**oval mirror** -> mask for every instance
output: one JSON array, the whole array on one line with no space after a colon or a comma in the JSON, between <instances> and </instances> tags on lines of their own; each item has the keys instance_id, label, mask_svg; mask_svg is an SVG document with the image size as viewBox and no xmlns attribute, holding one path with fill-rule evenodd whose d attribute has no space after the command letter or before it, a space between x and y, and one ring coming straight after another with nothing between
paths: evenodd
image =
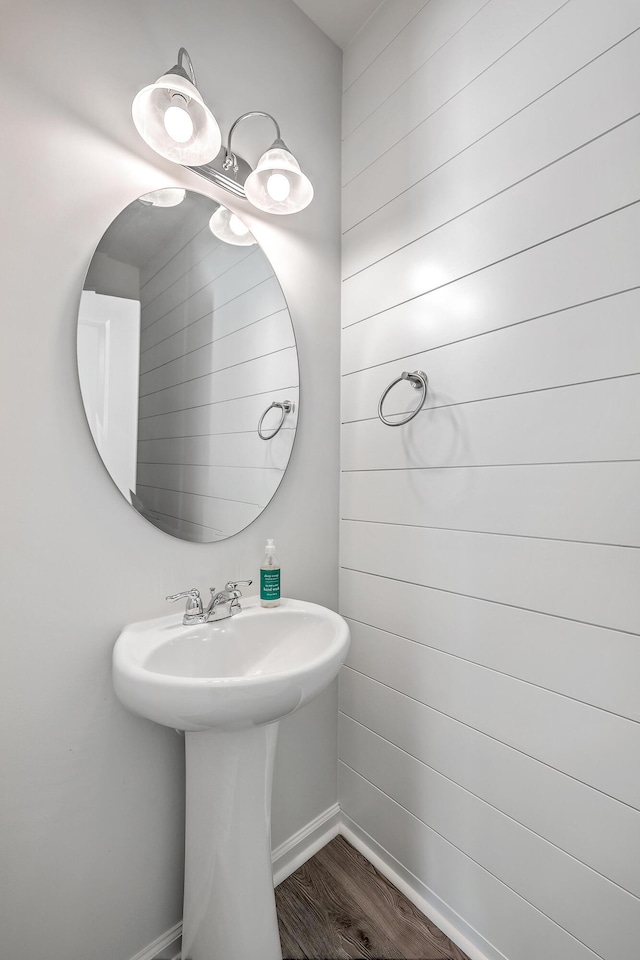
<instances>
[{"instance_id":1,"label":"oval mirror","mask_svg":"<svg viewBox=\"0 0 640 960\"><path fill-rule=\"evenodd\" d=\"M169 189L139 198L122 211L103 236L90 263L81 298L77 337L78 369L84 407L94 441L107 470L127 501L152 524L173 536L190 541L213 542L234 535L256 519L274 495L288 463L295 436L299 396L299 371L293 327L284 295L268 259L242 221L213 200L198 193Z\"/></svg>"}]
</instances>

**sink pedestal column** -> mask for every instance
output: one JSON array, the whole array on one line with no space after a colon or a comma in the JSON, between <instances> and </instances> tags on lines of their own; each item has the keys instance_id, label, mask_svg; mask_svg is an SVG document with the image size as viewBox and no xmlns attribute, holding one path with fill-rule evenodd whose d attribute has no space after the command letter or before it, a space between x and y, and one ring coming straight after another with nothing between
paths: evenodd
<instances>
[{"instance_id":1,"label":"sink pedestal column","mask_svg":"<svg viewBox=\"0 0 640 960\"><path fill-rule=\"evenodd\" d=\"M182 960L247 960L256 956L263 960L282 960L276 913L271 860L270 823L273 769L278 726L278 722L237 731L218 731L186 732L186 836L184 913L182 945Z\"/></svg>"}]
</instances>

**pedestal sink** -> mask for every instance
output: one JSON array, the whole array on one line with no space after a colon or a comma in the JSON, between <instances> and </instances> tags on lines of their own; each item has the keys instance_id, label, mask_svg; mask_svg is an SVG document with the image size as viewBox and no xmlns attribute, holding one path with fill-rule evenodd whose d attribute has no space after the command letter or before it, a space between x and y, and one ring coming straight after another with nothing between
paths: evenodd
<instances>
[{"instance_id":1,"label":"pedestal sink","mask_svg":"<svg viewBox=\"0 0 640 960\"><path fill-rule=\"evenodd\" d=\"M227 619L195 626L183 626L181 614L128 625L119 636L113 653L113 681L117 696L133 713L185 732L186 762L186 826L185 881L182 960L281 960L271 867L270 817L273 765L279 720L310 701L335 678L349 648L349 630L343 618L322 606L285 598L277 608L262 608L256 598L244 598L242 612Z\"/></svg>"}]
</instances>

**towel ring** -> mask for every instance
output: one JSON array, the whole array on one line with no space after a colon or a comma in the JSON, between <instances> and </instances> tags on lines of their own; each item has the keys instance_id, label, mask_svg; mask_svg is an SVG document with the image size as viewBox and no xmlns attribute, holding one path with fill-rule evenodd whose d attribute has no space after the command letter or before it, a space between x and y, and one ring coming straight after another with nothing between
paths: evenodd
<instances>
[{"instance_id":1,"label":"towel ring","mask_svg":"<svg viewBox=\"0 0 640 960\"><path fill-rule=\"evenodd\" d=\"M295 405L293 402L287 400L283 401L273 401L270 405L264 412L260 418L258 425L257 431L261 439L266 440L272 439L279 431L283 425L286 414L294 411ZM262 425L265 417L272 408L281 408L281 414L280 421L272 432L268 434L262 433Z\"/></svg>"},{"instance_id":2,"label":"towel ring","mask_svg":"<svg viewBox=\"0 0 640 960\"><path fill-rule=\"evenodd\" d=\"M380 397L378 408L378 416L383 423L389 426L399 426L407 423L417 415L421 410L426 398L428 381L426 374L423 371L417 370L412 373L405 371L398 377L389 384ZM391 421L384 416L382 409L384 401L391 389L404 380L407 380L414 389L421 391L421 396L417 407L412 411L402 420Z\"/></svg>"}]
</instances>

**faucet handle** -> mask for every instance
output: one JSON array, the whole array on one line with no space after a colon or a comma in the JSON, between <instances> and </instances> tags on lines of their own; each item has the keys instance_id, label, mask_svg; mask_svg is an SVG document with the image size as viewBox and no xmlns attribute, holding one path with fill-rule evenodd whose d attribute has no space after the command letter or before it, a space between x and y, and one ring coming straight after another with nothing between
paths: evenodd
<instances>
[{"instance_id":1,"label":"faucet handle","mask_svg":"<svg viewBox=\"0 0 640 960\"><path fill-rule=\"evenodd\" d=\"M233 581L229 581L225 586L225 591L235 593L238 597L242 595L238 588L241 586L247 586L252 584L252 580L250 578L249 580Z\"/></svg>"},{"instance_id":2,"label":"faucet handle","mask_svg":"<svg viewBox=\"0 0 640 960\"><path fill-rule=\"evenodd\" d=\"M198 588L191 588L190 590L166 597L166 601L173 602L185 598L187 599L185 615L192 614L203 615L203 606Z\"/></svg>"}]
</instances>

